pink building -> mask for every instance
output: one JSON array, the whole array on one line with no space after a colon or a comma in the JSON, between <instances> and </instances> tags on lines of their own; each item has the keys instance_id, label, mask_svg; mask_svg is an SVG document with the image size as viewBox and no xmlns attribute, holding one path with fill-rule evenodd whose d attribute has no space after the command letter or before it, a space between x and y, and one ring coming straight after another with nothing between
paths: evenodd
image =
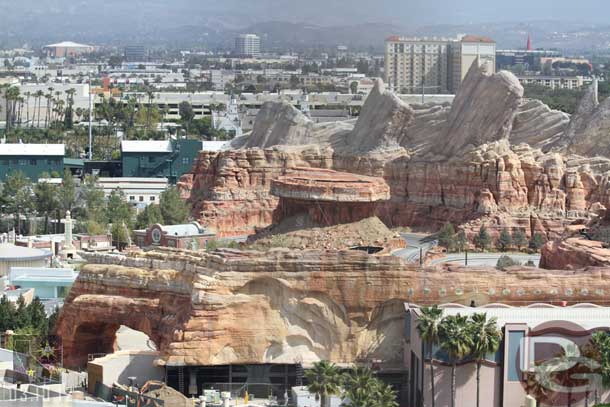
<instances>
[{"instance_id":1,"label":"pink building","mask_svg":"<svg viewBox=\"0 0 610 407\"><path fill-rule=\"evenodd\" d=\"M454 304L441 305L444 316L455 315L469 316L475 313L485 313L488 318L495 318L503 336L499 351L484 360L481 370L480 395L481 407L514 407L527 406L526 401L527 394L539 400L538 406L568 406L568 396L572 401L570 406L577 407L610 401L610 393L601 387L599 375L595 372L596 362L587 357L587 346L594 331L610 331L610 307L602 307L591 304L580 304L568 307L561 307L545 304L535 304L525 307L513 307L502 304L492 304L477 308ZM430 370L427 349L422 342L417 331L418 320L421 312L417 305L407 304L404 362L409 372L408 395L408 407L431 406ZM456 407L470 407L476 405L476 363L467 358L458 362L456 377ZM433 349L436 407L451 406L451 366L447 355L436 345Z\"/></svg>"}]
</instances>

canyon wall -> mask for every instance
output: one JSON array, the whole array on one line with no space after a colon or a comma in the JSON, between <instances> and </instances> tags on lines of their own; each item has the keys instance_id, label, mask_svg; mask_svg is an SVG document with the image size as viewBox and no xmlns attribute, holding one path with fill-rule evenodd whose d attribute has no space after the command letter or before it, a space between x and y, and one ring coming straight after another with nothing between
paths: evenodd
<instances>
[{"instance_id":1,"label":"canyon wall","mask_svg":"<svg viewBox=\"0 0 610 407\"><path fill-rule=\"evenodd\" d=\"M401 365L405 302L424 304L458 302L467 305L474 300L479 305L497 302L519 305L540 302L588 302L610 305L610 268L588 268L570 271L546 271L534 268L518 267L503 271L487 268L453 266L442 269L418 269L393 256L373 256L357 251L275 249L265 253L224 250L212 253L161 249L151 252L136 252L128 256L92 254L72 288L57 322L57 332L63 339L66 367L84 366L88 354L113 352L114 334L121 324L145 332L157 345L161 354L159 365L193 365L259 363L293 363L300 360L307 365L322 359L344 364L378 358L387 367Z\"/></svg>"},{"instance_id":2,"label":"canyon wall","mask_svg":"<svg viewBox=\"0 0 610 407\"><path fill-rule=\"evenodd\" d=\"M511 73L488 74L473 66L452 105L407 105L386 89L380 80L371 92L356 123L314 124L298 110L284 104L267 104L261 109L260 120L252 134L234 141L232 150L213 153L202 151L191 173L181 179L184 196L193 204L193 216L223 236L248 234L273 222L279 200L270 194L270 181L297 167L314 167L384 178L392 194L388 202L376 204L376 215L389 226L416 226L434 230L447 221L462 224L480 220L495 232L503 228L522 229L528 236L538 231L551 240L560 237L562 228L573 222L588 222L592 216L608 216L604 209L609 206L610 158L577 156L568 151L574 146L588 144L578 152L592 152L607 136L603 131L607 107L585 98L575 118L551 109L537 101L523 100L521 85ZM590 131L582 117L594 117L601 125Z\"/></svg>"}]
</instances>

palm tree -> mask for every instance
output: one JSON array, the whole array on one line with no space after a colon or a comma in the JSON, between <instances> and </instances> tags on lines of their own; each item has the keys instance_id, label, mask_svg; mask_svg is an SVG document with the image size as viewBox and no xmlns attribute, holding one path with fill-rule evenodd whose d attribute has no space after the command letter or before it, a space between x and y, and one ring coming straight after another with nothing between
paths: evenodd
<instances>
[{"instance_id":1,"label":"palm tree","mask_svg":"<svg viewBox=\"0 0 610 407\"><path fill-rule=\"evenodd\" d=\"M42 90L38 90L35 94L35 99L39 100L38 101L37 118L37 125L38 129L40 127L41 113L41 102L43 95L44 97L44 93Z\"/></svg>"},{"instance_id":2,"label":"palm tree","mask_svg":"<svg viewBox=\"0 0 610 407\"><path fill-rule=\"evenodd\" d=\"M421 314L418 320L417 330L421 338L428 350L428 358L430 362L431 400L431 406L435 407L435 388L433 356L433 349L435 345L438 345L439 339L439 329L442 318L442 310L436 305L432 307L425 307L421 309Z\"/></svg>"},{"instance_id":3,"label":"palm tree","mask_svg":"<svg viewBox=\"0 0 610 407\"><path fill-rule=\"evenodd\" d=\"M373 373L369 368L363 367L357 367L344 376L345 399L346 398L350 400L350 406L355 407L369 407L376 398L375 394L380 384L378 380L374 377Z\"/></svg>"},{"instance_id":4,"label":"palm tree","mask_svg":"<svg viewBox=\"0 0 610 407\"><path fill-rule=\"evenodd\" d=\"M338 393L341 385L341 376L337 366L327 361L321 361L314 364L313 368L305 372L305 376L309 384L308 389L310 392L316 394L316 400L321 400L321 407L327 407L327 400L328 396Z\"/></svg>"},{"instance_id":5,"label":"palm tree","mask_svg":"<svg viewBox=\"0 0 610 407\"><path fill-rule=\"evenodd\" d=\"M470 354L472 347L472 340L467 317L458 314L446 316L442 321L439 328L440 347L447 353L451 362L451 407L455 407L456 395L456 371L458 362Z\"/></svg>"},{"instance_id":6,"label":"palm tree","mask_svg":"<svg viewBox=\"0 0 610 407\"><path fill-rule=\"evenodd\" d=\"M374 394L374 399L371 404L372 407L398 407L396 393L391 386L381 383L379 383L376 390Z\"/></svg>"},{"instance_id":7,"label":"palm tree","mask_svg":"<svg viewBox=\"0 0 610 407\"><path fill-rule=\"evenodd\" d=\"M482 362L488 354L496 352L499 348L502 336L501 332L498 330L497 321L495 317L488 320L486 314L482 314L478 313L471 316L470 326L472 333L472 354L476 362L476 378L477 384L476 401L476 406L479 407L480 403L480 371Z\"/></svg>"},{"instance_id":8,"label":"palm tree","mask_svg":"<svg viewBox=\"0 0 610 407\"><path fill-rule=\"evenodd\" d=\"M32 93L28 91L24 93L24 95L26 99L26 122L29 126L30 116L30 111L29 113L30 107L30 99L32 95Z\"/></svg>"}]
</instances>

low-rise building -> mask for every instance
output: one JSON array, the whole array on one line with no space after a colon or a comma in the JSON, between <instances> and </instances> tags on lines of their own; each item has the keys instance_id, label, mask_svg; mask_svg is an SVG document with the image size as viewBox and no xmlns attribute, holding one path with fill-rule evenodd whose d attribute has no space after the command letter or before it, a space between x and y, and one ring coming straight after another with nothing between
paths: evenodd
<instances>
[{"instance_id":1,"label":"low-rise building","mask_svg":"<svg viewBox=\"0 0 610 407\"><path fill-rule=\"evenodd\" d=\"M106 198L114 191L118 191L122 192L126 200L138 208L142 209L150 204L155 204L159 202L160 196L168 187L169 183L167 178L112 177L112 178L103 177L97 179L97 184L103 191Z\"/></svg>"},{"instance_id":2,"label":"low-rise building","mask_svg":"<svg viewBox=\"0 0 610 407\"><path fill-rule=\"evenodd\" d=\"M536 85L554 89L569 89L573 90L582 88L588 81L582 76L557 76L535 75L519 75L518 79L522 85Z\"/></svg>"},{"instance_id":3,"label":"low-rise building","mask_svg":"<svg viewBox=\"0 0 610 407\"><path fill-rule=\"evenodd\" d=\"M215 237L215 233L203 227L196 222L188 224L166 226L158 224L152 225L147 229L134 231L136 245L141 248L155 246L168 247L192 250L198 250L206 247L208 241Z\"/></svg>"},{"instance_id":4,"label":"low-rise building","mask_svg":"<svg viewBox=\"0 0 610 407\"><path fill-rule=\"evenodd\" d=\"M37 181L43 173L60 175L63 174L64 164L65 146L62 144L0 144L0 182L5 180L10 173L18 171L22 173L33 181Z\"/></svg>"},{"instance_id":5,"label":"low-rise building","mask_svg":"<svg viewBox=\"0 0 610 407\"><path fill-rule=\"evenodd\" d=\"M586 406L585 399L589 399L589 405L594 405L594 396L601 404L610 401L610 392L599 385L594 368L596 362L585 357L587 347L594 332L610 330L610 307L603 307L591 304L579 304L565 307L546 304L535 304L523 307L515 307L502 304L492 304L480 307L468 307L457 304L441 305L443 317L459 315L468 317L476 313L485 314L488 320L495 317L498 328L502 333L502 338L498 351L485 357L480 369L480 399L488 407L513 406L524 406L528 394L542 401L539 405L568 405L553 403L550 397L567 400L569 389L556 382L558 375L577 374L570 369L577 366L583 379L570 396L574 407ZM428 345L423 343L417 329L421 311L417 305L407 304L404 358L406 367L410 373L409 384L408 407L431 406L430 362ZM476 364L472 357L457 361L456 406L476 406L477 375ZM436 344L432 349L435 372L436 405L451 405L451 362L446 353ZM562 365L560 359L566 352L583 358ZM570 290L566 290L565 296L570 296Z\"/></svg>"},{"instance_id":6,"label":"low-rise building","mask_svg":"<svg viewBox=\"0 0 610 407\"><path fill-rule=\"evenodd\" d=\"M121 141L121 153L123 177L142 177L157 178L161 177L168 178L172 184L182 175L190 170L198 154L202 147L202 142L198 140L182 139L176 140L167 140L155 141L151 140L139 141Z\"/></svg>"},{"instance_id":7,"label":"low-rise building","mask_svg":"<svg viewBox=\"0 0 610 407\"><path fill-rule=\"evenodd\" d=\"M56 58L62 58L73 57L88 53L95 52L95 47L70 41L65 41L63 42L47 45L42 49L49 57Z\"/></svg>"},{"instance_id":8,"label":"low-rise building","mask_svg":"<svg viewBox=\"0 0 610 407\"><path fill-rule=\"evenodd\" d=\"M72 269L62 268L32 267L11 267L9 274L9 281L11 285L25 289L34 289L35 295L41 299L64 299L79 273Z\"/></svg>"}]
</instances>

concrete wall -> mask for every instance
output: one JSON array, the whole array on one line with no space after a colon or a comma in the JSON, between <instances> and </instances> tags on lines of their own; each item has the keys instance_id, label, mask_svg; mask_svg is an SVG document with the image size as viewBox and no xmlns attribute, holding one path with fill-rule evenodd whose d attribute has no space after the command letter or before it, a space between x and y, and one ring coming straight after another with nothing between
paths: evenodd
<instances>
[{"instance_id":1,"label":"concrete wall","mask_svg":"<svg viewBox=\"0 0 610 407\"><path fill-rule=\"evenodd\" d=\"M138 385L142 385L149 380L164 380L165 374L164 368L160 367L154 365L154 361L159 358L159 353L155 351L118 351L88 363L89 381L88 380L89 391L94 390L96 381L101 381L104 385L109 386L116 382L123 384L128 384L128 377L136 377Z\"/></svg>"}]
</instances>

